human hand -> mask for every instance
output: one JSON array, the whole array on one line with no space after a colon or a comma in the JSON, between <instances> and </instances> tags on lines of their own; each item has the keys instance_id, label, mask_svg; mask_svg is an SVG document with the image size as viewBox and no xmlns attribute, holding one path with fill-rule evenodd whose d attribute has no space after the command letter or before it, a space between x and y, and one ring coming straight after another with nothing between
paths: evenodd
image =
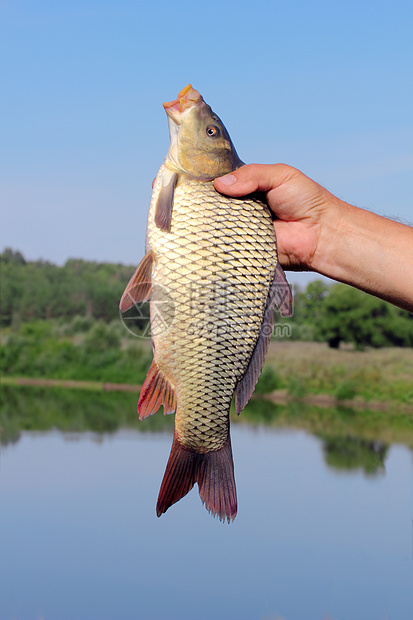
<instances>
[{"instance_id":1,"label":"human hand","mask_svg":"<svg viewBox=\"0 0 413 620\"><path fill-rule=\"evenodd\" d=\"M311 270L356 287L413 313L413 281L411 276L413 265L413 228L388 219L344 202L296 169L283 164L265 165L253 164L244 166L223 177L215 179L214 184L217 191L224 194L238 197L247 195L257 191L265 194L270 209L278 219L274 222L279 260L282 267L292 270Z\"/></svg>"},{"instance_id":2,"label":"human hand","mask_svg":"<svg viewBox=\"0 0 413 620\"><path fill-rule=\"evenodd\" d=\"M345 208L345 204L321 186L295 168L282 164L267 165L251 164L240 168L226 176L215 179L214 186L221 193L232 196L244 196L256 191L264 193L270 209L278 219L274 223L276 232L279 261L284 268L292 270L320 270L320 265L327 249L333 242L340 219L340 210Z\"/></svg>"}]
</instances>

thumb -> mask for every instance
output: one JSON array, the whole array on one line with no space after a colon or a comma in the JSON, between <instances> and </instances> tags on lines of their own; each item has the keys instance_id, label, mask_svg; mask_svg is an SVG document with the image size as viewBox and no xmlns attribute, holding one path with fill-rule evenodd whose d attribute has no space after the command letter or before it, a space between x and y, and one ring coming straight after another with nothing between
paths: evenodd
<instances>
[{"instance_id":1,"label":"thumb","mask_svg":"<svg viewBox=\"0 0 413 620\"><path fill-rule=\"evenodd\" d=\"M297 171L292 167L282 164L273 164L269 165L261 164L250 164L245 165L234 171L222 177L214 179L214 188L221 193L233 196L244 196L256 191L267 192L279 186L294 175Z\"/></svg>"}]
</instances>

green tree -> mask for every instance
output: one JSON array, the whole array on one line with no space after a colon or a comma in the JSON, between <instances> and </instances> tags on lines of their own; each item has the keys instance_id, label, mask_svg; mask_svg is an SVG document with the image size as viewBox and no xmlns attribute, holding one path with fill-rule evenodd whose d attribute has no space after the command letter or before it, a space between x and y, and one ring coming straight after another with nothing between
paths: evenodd
<instances>
[{"instance_id":1,"label":"green tree","mask_svg":"<svg viewBox=\"0 0 413 620\"><path fill-rule=\"evenodd\" d=\"M61 267L45 261L26 261L21 253L8 248L0 255L1 277L1 326L41 319L63 318L70 319L77 315L88 316L108 322L119 318L119 300L128 281L134 271L134 267L117 264L89 262L77 259L70 259Z\"/></svg>"},{"instance_id":2,"label":"green tree","mask_svg":"<svg viewBox=\"0 0 413 620\"><path fill-rule=\"evenodd\" d=\"M409 313L399 309L388 303L375 297L343 284L336 284L331 286L326 297L320 302L320 310L315 320L317 337L328 342L329 346L333 348L338 348L341 342L353 343L359 349L368 346L372 347L395 346L413 346L413 317Z\"/></svg>"},{"instance_id":3,"label":"green tree","mask_svg":"<svg viewBox=\"0 0 413 620\"><path fill-rule=\"evenodd\" d=\"M305 291L301 296L301 301L303 320L306 321L313 321L320 315L324 300L328 294L329 289L326 283L320 280L316 280L308 284Z\"/></svg>"}]
</instances>

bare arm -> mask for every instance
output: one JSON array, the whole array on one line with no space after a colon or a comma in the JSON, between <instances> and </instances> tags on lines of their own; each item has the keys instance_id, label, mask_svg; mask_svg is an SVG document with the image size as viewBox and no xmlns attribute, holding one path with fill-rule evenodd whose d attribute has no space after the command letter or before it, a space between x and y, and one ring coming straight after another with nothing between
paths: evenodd
<instances>
[{"instance_id":1,"label":"bare arm","mask_svg":"<svg viewBox=\"0 0 413 620\"><path fill-rule=\"evenodd\" d=\"M286 269L314 271L365 291L407 310L413 313L413 228L404 225L351 205L339 199L299 171L283 164L265 165L246 165L227 176L214 181L216 189L222 193L233 196L243 196L256 191L265 192L270 209L278 218L275 225L280 263Z\"/></svg>"}]
</instances>

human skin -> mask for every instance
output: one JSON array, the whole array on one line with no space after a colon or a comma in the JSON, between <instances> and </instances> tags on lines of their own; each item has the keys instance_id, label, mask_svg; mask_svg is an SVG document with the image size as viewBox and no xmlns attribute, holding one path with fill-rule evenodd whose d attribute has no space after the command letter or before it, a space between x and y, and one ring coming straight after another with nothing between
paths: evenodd
<instances>
[{"instance_id":1,"label":"human skin","mask_svg":"<svg viewBox=\"0 0 413 620\"><path fill-rule=\"evenodd\" d=\"M293 167L282 164L250 164L246 165L223 177L215 179L214 184L217 191L230 196L244 196L257 191L265 194L269 207L276 217L275 226L280 264L284 269L299 271L314 271L338 281L351 285L413 313L413 228L351 205L336 197L323 187Z\"/></svg>"}]
</instances>

